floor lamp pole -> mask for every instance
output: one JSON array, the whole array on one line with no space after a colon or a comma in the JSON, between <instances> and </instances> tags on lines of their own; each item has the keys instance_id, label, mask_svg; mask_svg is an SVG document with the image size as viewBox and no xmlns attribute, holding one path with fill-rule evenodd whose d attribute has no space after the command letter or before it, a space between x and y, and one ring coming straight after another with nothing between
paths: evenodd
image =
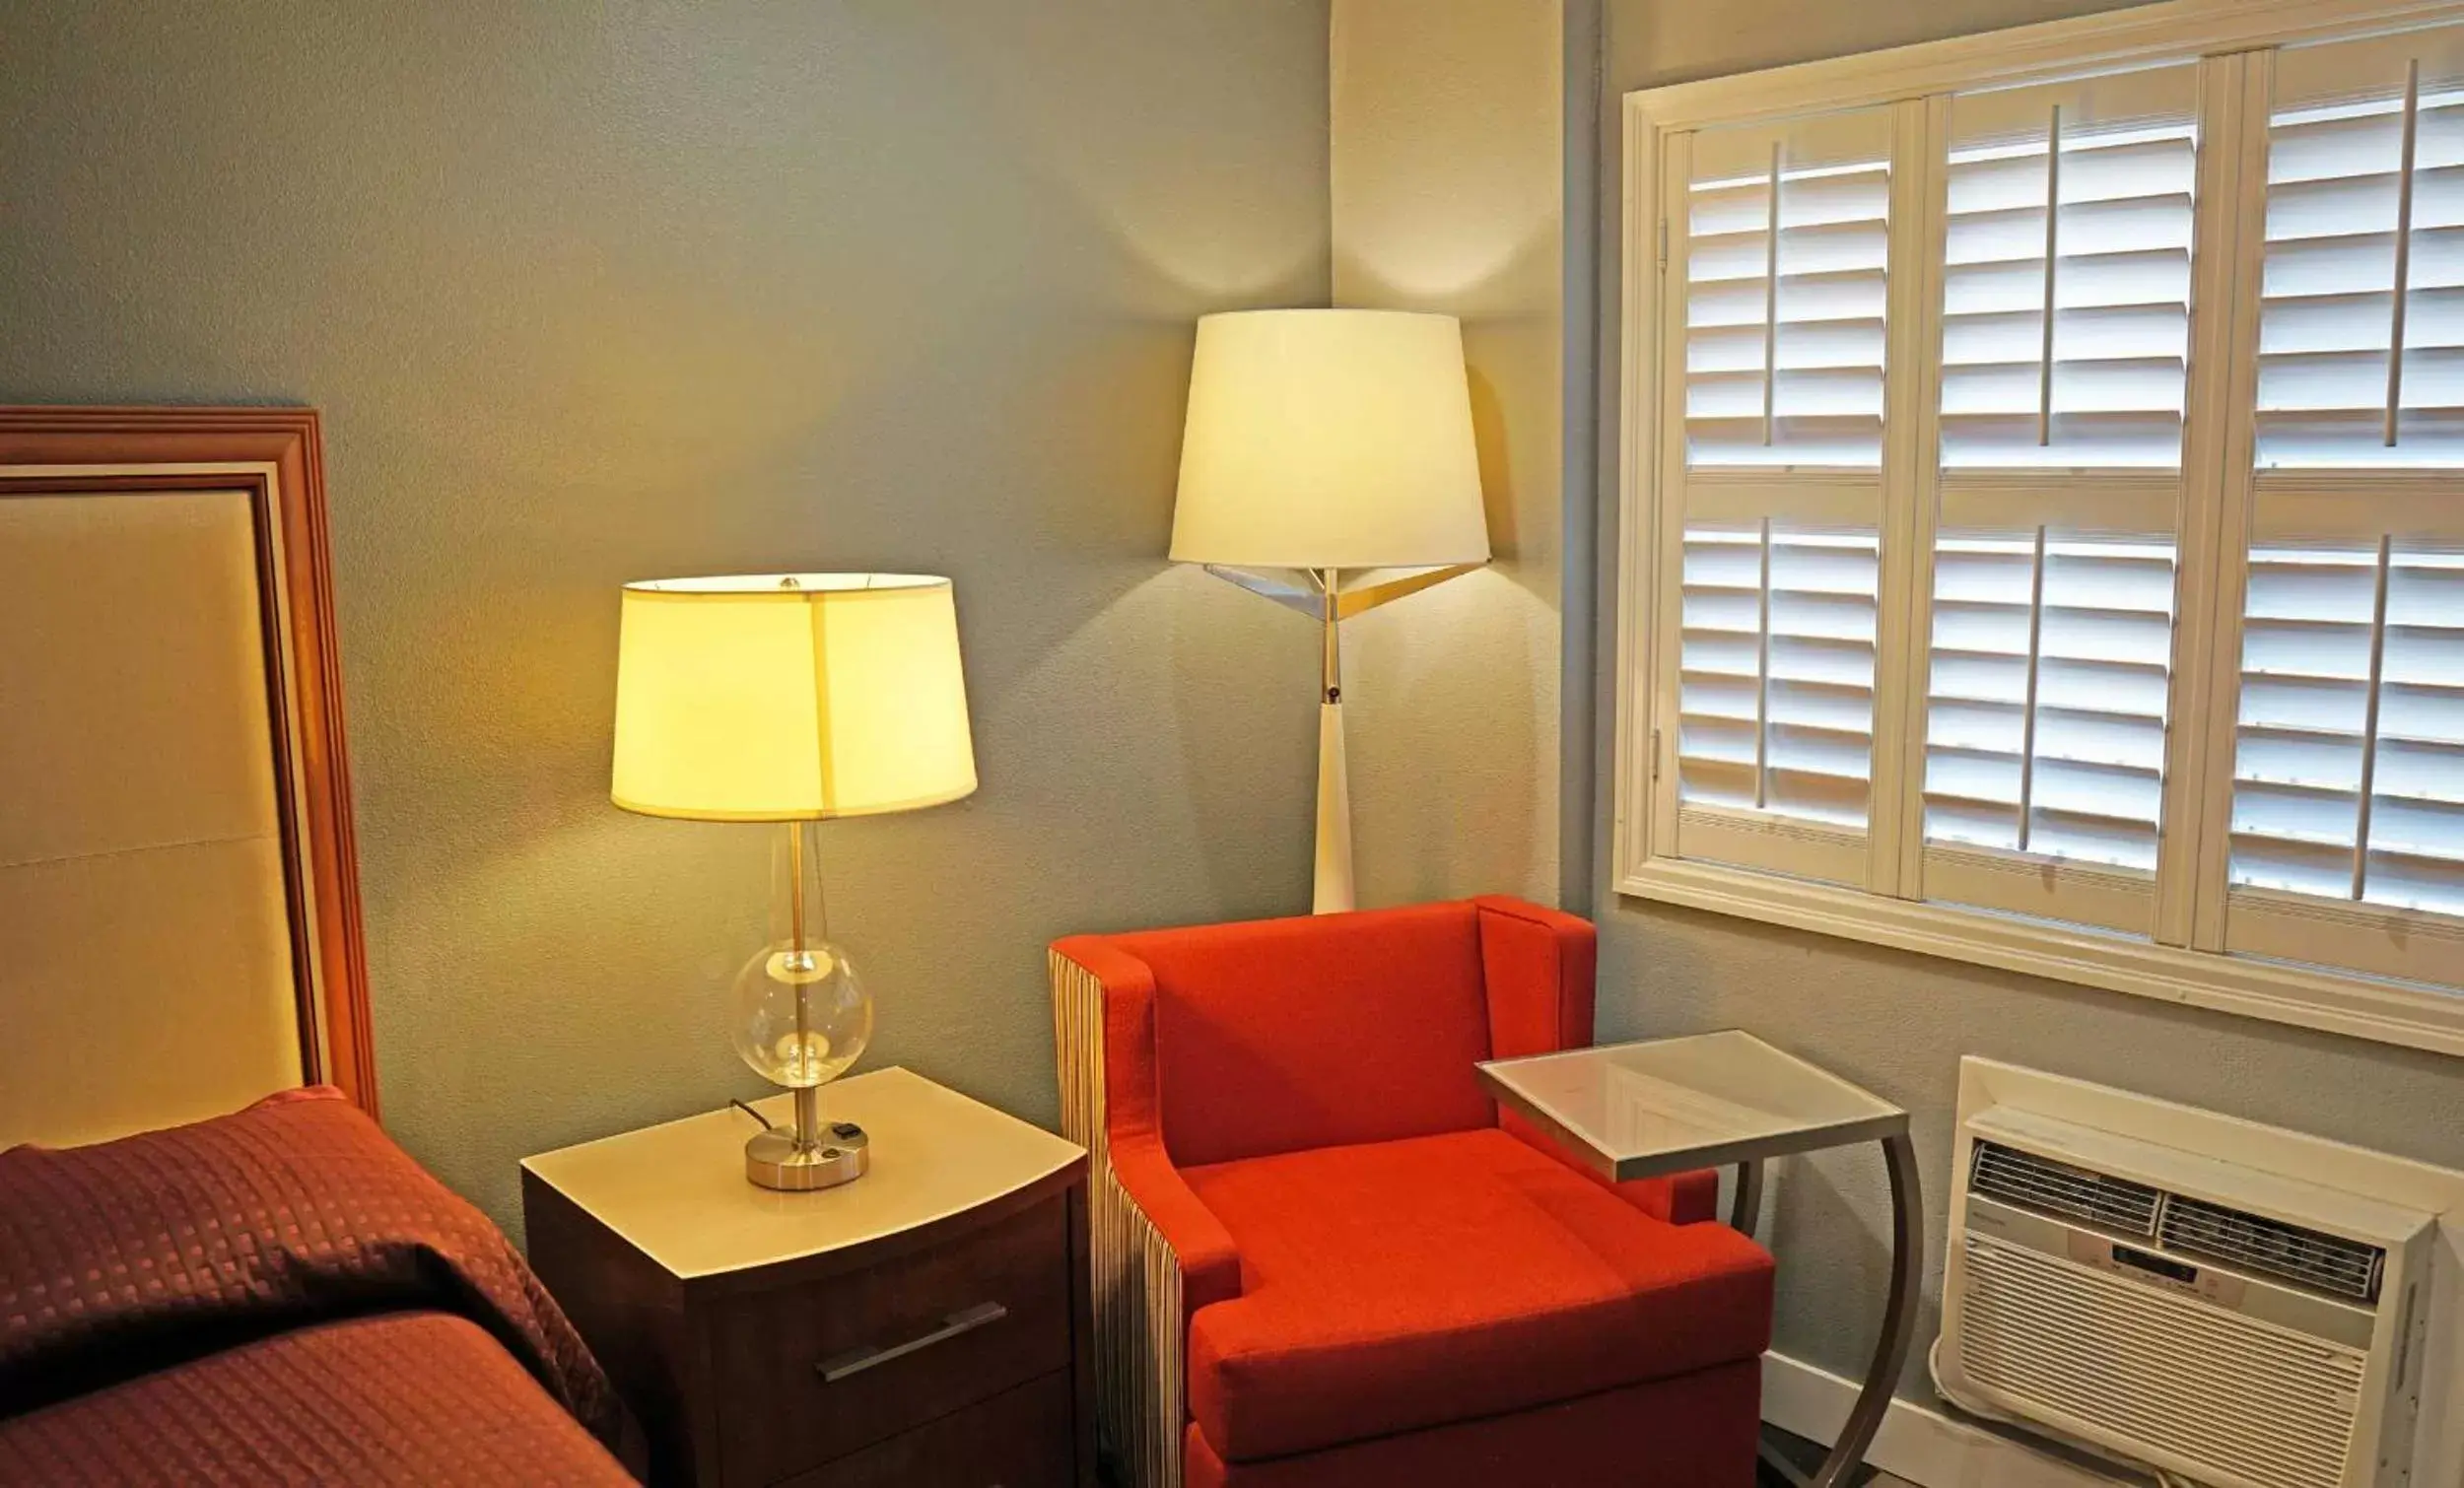
<instances>
[{"instance_id":1,"label":"floor lamp pole","mask_svg":"<svg viewBox=\"0 0 2464 1488\"><path fill-rule=\"evenodd\" d=\"M1313 573L1321 591L1322 655L1313 895L1313 913L1344 913L1355 908L1350 807L1348 791L1339 661L1340 591L1337 571L1328 570Z\"/></svg>"},{"instance_id":2,"label":"floor lamp pole","mask_svg":"<svg viewBox=\"0 0 2464 1488\"><path fill-rule=\"evenodd\" d=\"M1483 566L1467 564L1417 570L1354 571L1354 584L1346 588L1341 569L1301 569L1300 582L1209 563L1206 571L1243 588L1312 616L1321 626L1321 673L1313 913L1340 913L1355 908L1350 812L1339 665L1339 622Z\"/></svg>"}]
</instances>

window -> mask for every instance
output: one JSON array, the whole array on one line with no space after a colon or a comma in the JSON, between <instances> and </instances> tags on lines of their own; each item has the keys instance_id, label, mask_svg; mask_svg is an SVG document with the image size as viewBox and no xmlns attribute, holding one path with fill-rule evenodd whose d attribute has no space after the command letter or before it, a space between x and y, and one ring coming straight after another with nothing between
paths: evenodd
<instances>
[{"instance_id":1,"label":"window","mask_svg":"<svg viewBox=\"0 0 2464 1488\"><path fill-rule=\"evenodd\" d=\"M2464 1051L2464 3L2380 24L2178 0L2130 12L1630 97L1627 160L1642 254L1629 261L1626 584L1618 855L1625 892L2401 1042Z\"/></svg>"}]
</instances>

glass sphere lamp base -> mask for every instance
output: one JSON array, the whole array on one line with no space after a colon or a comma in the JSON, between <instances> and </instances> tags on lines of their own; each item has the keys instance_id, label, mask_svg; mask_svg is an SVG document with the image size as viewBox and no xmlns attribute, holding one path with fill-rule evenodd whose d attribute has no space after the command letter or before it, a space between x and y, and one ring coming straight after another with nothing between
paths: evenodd
<instances>
[{"instance_id":1,"label":"glass sphere lamp base","mask_svg":"<svg viewBox=\"0 0 2464 1488\"><path fill-rule=\"evenodd\" d=\"M828 941L810 821L790 821L777 838L774 867L779 894L774 909L774 938L744 964L735 981L731 1034L738 1052L757 1073L793 1093L792 1122L769 1125L746 1146L747 1179L759 1185L787 1192L829 1188L861 1177L868 1167L868 1139L859 1127L846 1121L824 1126L819 1116L819 1089L855 1063L868 1043L873 1023L873 1003L844 949Z\"/></svg>"}]
</instances>

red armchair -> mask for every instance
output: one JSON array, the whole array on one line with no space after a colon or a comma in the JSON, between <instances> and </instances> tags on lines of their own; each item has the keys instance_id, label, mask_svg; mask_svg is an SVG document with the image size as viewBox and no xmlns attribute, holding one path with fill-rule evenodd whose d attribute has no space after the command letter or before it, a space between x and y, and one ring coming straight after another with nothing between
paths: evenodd
<instances>
[{"instance_id":1,"label":"red armchair","mask_svg":"<svg viewBox=\"0 0 2464 1488\"><path fill-rule=\"evenodd\" d=\"M1511 899L1485 898L1388 911L1065 939L1051 949L1064 1129L1093 1153L1096 1351L1105 1445L1134 1488L1335 1488L1338 1485L1645 1485L1649 1488L1743 1488L1751 1483L1771 1296L1771 1259L1750 1241L1710 1220L1717 1186L1711 1174L1610 1187L1589 1176L1482 1095L1472 1063L1590 1042L1595 939L1587 921Z\"/></svg>"}]
</instances>

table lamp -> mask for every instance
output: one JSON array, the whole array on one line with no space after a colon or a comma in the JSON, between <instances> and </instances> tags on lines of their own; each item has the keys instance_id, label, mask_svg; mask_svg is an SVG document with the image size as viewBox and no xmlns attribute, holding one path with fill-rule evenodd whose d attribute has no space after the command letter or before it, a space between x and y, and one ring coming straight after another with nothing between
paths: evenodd
<instances>
[{"instance_id":1,"label":"table lamp","mask_svg":"<svg viewBox=\"0 0 2464 1488\"><path fill-rule=\"evenodd\" d=\"M817 1090L858 1058L872 1029L872 1005L844 950L829 940L816 846L820 820L923 808L962 798L977 788L950 580L938 576L866 574L798 574L668 579L632 583L623 588L611 798L618 807L650 816L785 825L775 837L772 936L736 977L732 1033L738 1052L762 1076L794 1092L792 1125L768 1125L746 1145L748 1179L769 1188L823 1188L860 1177L868 1165L868 1142L859 1128L820 1126Z\"/></svg>"},{"instance_id":2,"label":"table lamp","mask_svg":"<svg viewBox=\"0 0 2464 1488\"><path fill-rule=\"evenodd\" d=\"M1447 315L1357 309L1279 309L1210 314L1198 321L1169 555L1320 620L1321 697L1313 909L1317 913L1351 910L1354 899L1338 651L1339 621L1477 568L1490 556L1458 321Z\"/></svg>"}]
</instances>

